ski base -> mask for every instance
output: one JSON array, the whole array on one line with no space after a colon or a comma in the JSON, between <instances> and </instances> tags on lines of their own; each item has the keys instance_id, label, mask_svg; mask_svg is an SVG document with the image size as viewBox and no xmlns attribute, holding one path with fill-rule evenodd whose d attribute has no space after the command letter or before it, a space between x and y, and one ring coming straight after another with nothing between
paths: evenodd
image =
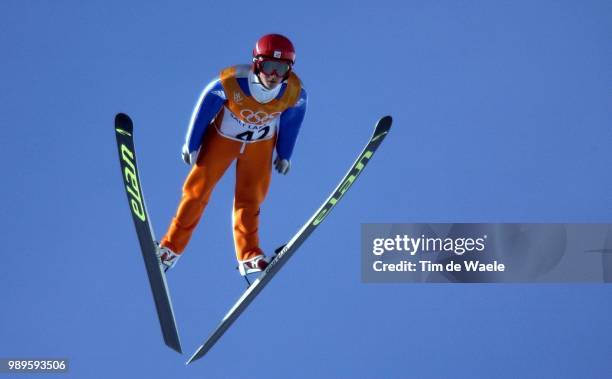
<instances>
[{"instance_id":1,"label":"ski base","mask_svg":"<svg viewBox=\"0 0 612 379\"><path fill-rule=\"evenodd\" d=\"M156 252L155 238L151 225L149 215L146 209L138 172L133 139L133 122L126 114L120 113L115 116L115 131L123 180L138 238L157 312L165 344L177 352L182 353L177 327L165 275L160 265Z\"/></svg>"}]
</instances>

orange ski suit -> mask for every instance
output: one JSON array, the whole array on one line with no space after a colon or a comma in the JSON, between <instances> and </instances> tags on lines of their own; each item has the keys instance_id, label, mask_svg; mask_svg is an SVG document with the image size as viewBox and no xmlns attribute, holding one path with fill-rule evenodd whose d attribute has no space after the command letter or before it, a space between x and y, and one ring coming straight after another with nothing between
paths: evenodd
<instances>
[{"instance_id":1,"label":"orange ski suit","mask_svg":"<svg viewBox=\"0 0 612 379\"><path fill-rule=\"evenodd\" d=\"M208 202L213 189L234 160L236 160L236 179L233 209L233 233L237 260L247 260L263 253L259 246L259 238L258 233L260 206L266 197L271 179L272 158L277 136L272 134L268 139L252 141L239 140L223 134L224 113L229 112L237 125L264 128L284 111L296 103L302 85L293 72L288 79L285 91L280 97L264 104L260 103L242 91L236 79L236 69L231 67L221 71L220 80L227 97L223 108L208 127L203 138L199 155L184 184L182 198L169 228L160 245L169 248L177 254L181 254L187 246L193 232L199 221ZM255 123L254 114L261 115L259 124Z\"/></svg>"}]
</instances>

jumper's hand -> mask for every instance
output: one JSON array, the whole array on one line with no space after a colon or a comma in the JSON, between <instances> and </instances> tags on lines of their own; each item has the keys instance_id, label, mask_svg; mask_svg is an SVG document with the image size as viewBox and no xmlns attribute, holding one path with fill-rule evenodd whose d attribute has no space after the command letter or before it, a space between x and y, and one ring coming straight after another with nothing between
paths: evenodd
<instances>
[{"instance_id":1,"label":"jumper's hand","mask_svg":"<svg viewBox=\"0 0 612 379\"><path fill-rule=\"evenodd\" d=\"M198 155L198 151L193 152L189 153L187 146L185 145L182 150L182 158L186 164L190 165L194 164L196 160Z\"/></svg>"},{"instance_id":2,"label":"jumper's hand","mask_svg":"<svg viewBox=\"0 0 612 379\"><path fill-rule=\"evenodd\" d=\"M290 168L290 161L286 159L280 159L277 157L274 162L275 167L277 171L281 174L286 175L288 172Z\"/></svg>"}]
</instances>

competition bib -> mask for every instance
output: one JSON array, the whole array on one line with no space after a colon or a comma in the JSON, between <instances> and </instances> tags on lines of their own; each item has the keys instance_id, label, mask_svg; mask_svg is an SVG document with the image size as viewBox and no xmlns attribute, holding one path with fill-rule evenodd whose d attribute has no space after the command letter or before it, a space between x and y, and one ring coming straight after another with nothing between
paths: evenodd
<instances>
[{"instance_id":1,"label":"competition bib","mask_svg":"<svg viewBox=\"0 0 612 379\"><path fill-rule=\"evenodd\" d=\"M254 111L247 109L241 109L240 113L241 119L237 116L229 109L225 107L219 128L219 132L226 137L244 142L254 142L271 139L275 135L281 112L268 113L264 111Z\"/></svg>"}]
</instances>

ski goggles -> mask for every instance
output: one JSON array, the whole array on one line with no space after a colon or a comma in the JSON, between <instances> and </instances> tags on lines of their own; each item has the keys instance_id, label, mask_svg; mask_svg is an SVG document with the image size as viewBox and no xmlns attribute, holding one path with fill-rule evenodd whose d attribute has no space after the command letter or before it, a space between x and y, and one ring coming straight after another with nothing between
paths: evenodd
<instances>
[{"instance_id":1,"label":"ski goggles","mask_svg":"<svg viewBox=\"0 0 612 379\"><path fill-rule=\"evenodd\" d=\"M267 60L259 60L258 63L259 68L264 74L269 75L276 73L277 76L282 77L286 76L291 69L291 65L285 61L273 60Z\"/></svg>"}]
</instances>

